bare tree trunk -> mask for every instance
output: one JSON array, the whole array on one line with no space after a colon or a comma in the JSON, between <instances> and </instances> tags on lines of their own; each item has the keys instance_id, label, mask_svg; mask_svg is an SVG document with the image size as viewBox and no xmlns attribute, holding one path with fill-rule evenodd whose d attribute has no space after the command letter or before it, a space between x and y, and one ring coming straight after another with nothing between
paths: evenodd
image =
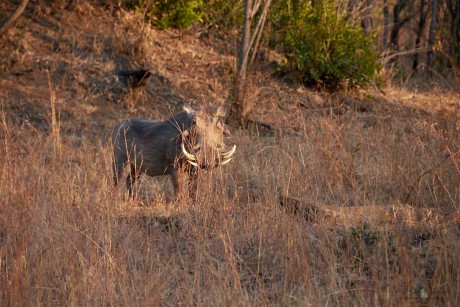
<instances>
[{"instance_id":1,"label":"bare tree trunk","mask_svg":"<svg viewBox=\"0 0 460 307\"><path fill-rule=\"evenodd\" d=\"M428 13L428 9L426 12L425 9L427 2L427 0L421 0L420 7L420 11L419 22L418 26L416 39L415 44L415 52L413 60L413 66L412 68L413 72L416 72L418 68L418 64L419 54L417 50L418 49L420 48L420 44L421 38L423 34L423 30L425 26Z\"/></svg>"},{"instance_id":2,"label":"bare tree trunk","mask_svg":"<svg viewBox=\"0 0 460 307\"><path fill-rule=\"evenodd\" d=\"M0 37L4 35L8 30L16 21L23 13L29 1L30 0L23 0L16 10L12 15L0 28Z\"/></svg>"},{"instance_id":3,"label":"bare tree trunk","mask_svg":"<svg viewBox=\"0 0 460 307\"><path fill-rule=\"evenodd\" d=\"M455 53L459 47L456 46L460 46L460 33L459 29L460 23L460 0L456 0L455 14L454 17L453 24L452 43L453 47L452 54L456 54ZM460 57L457 57L457 63L460 64Z\"/></svg>"},{"instance_id":4,"label":"bare tree trunk","mask_svg":"<svg viewBox=\"0 0 460 307\"><path fill-rule=\"evenodd\" d=\"M402 26L400 19L400 13L404 7L405 4L404 4L403 0L398 0L393 9L393 27L391 32L390 39L391 48L392 48L395 53L399 52L399 32ZM396 61L397 57L394 57L392 61L392 62Z\"/></svg>"},{"instance_id":5,"label":"bare tree trunk","mask_svg":"<svg viewBox=\"0 0 460 307\"><path fill-rule=\"evenodd\" d=\"M372 11L373 1L371 0L366 0L364 4L365 6L363 9L364 16L361 22L362 27L367 35L370 35L373 27L374 23L372 16Z\"/></svg>"},{"instance_id":6,"label":"bare tree trunk","mask_svg":"<svg viewBox=\"0 0 460 307\"><path fill-rule=\"evenodd\" d=\"M245 5L245 19L243 27L243 31L241 45L239 50L238 63L233 92L233 100L230 107L230 118L233 122L241 124L244 126L248 118L248 114L251 109L251 107L245 99L246 81L248 68L254 60L255 56L271 2L271 0L266 0L258 21L251 35L251 22L258 10L262 0L257 0L253 6L252 4L252 0L246 0ZM252 56L250 60L248 59L252 48Z\"/></svg>"},{"instance_id":7,"label":"bare tree trunk","mask_svg":"<svg viewBox=\"0 0 460 307\"><path fill-rule=\"evenodd\" d=\"M428 67L431 68L433 63L433 48L435 40L435 32L437 21L436 19L437 15L437 0L432 0L431 11L431 21L429 29L428 45L427 64Z\"/></svg>"},{"instance_id":8,"label":"bare tree trunk","mask_svg":"<svg viewBox=\"0 0 460 307\"><path fill-rule=\"evenodd\" d=\"M249 50L250 37L252 14L252 0L245 0L245 18L244 20L242 38L238 58L237 74L235 80L233 95L233 100L231 105L230 114L233 121L237 122L243 120L244 98L244 92L246 83L247 65L247 58L245 56Z\"/></svg>"},{"instance_id":9,"label":"bare tree trunk","mask_svg":"<svg viewBox=\"0 0 460 307\"><path fill-rule=\"evenodd\" d=\"M241 71L247 63L245 60L244 56L249 48L250 36L251 25L252 17L252 0L246 0L245 3L245 18L243 28L242 39L239 52L238 63L238 71Z\"/></svg>"},{"instance_id":10,"label":"bare tree trunk","mask_svg":"<svg viewBox=\"0 0 460 307\"><path fill-rule=\"evenodd\" d=\"M460 34L459 30L460 22L460 0L457 0L456 3L455 15L454 26L454 35L456 35L457 39L460 39Z\"/></svg>"},{"instance_id":11,"label":"bare tree trunk","mask_svg":"<svg viewBox=\"0 0 460 307\"><path fill-rule=\"evenodd\" d=\"M394 53L390 60L390 63L394 63L398 60L399 46L399 33L405 23L409 21L414 15L409 13L405 18L401 18L401 12L408 6L406 5L412 3L408 0L398 0L393 9L393 27L390 36L390 46Z\"/></svg>"},{"instance_id":12,"label":"bare tree trunk","mask_svg":"<svg viewBox=\"0 0 460 307\"><path fill-rule=\"evenodd\" d=\"M382 47L383 45L383 50L386 51L388 47L388 43L389 25L389 0L384 0L383 12L384 18L383 38L383 42Z\"/></svg>"}]
</instances>

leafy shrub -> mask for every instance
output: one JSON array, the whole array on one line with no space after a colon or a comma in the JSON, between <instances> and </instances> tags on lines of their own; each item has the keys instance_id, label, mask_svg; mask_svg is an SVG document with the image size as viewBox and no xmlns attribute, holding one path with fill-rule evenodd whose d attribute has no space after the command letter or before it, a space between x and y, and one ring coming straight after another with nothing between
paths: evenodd
<instances>
[{"instance_id":1,"label":"leafy shrub","mask_svg":"<svg viewBox=\"0 0 460 307\"><path fill-rule=\"evenodd\" d=\"M229 0L203 0L202 15L203 22L209 24L215 24L224 29L228 29L239 28L242 26L244 18L244 13L243 9L244 5L244 0L227 1Z\"/></svg>"},{"instance_id":2,"label":"leafy shrub","mask_svg":"<svg viewBox=\"0 0 460 307\"><path fill-rule=\"evenodd\" d=\"M293 0L278 0L273 3L271 24L272 28L271 41L272 47L278 47L285 53L291 67L303 72L304 82L322 82L328 87L336 87L345 81L364 83L370 80L378 68L377 59L377 54L373 48L374 33L370 38L363 30L360 25L354 24L347 14L345 6L341 6L340 1L326 0L317 0L313 7L311 1Z\"/></svg>"},{"instance_id":3,"label":"leafy shrub","mask_svg":"<svg viewBox=\"0 0 460 307\"><path fill-rule=\"evenodd\" d=\"M377 242L381 239L381 234L378 232L370 230L369 225L365 224L361 225L356 228L352 227L351 230L352 235L355 239L365 241L363 242L367 245L365 246L370 246Z\"/></svg>"},{"instance_id":4,"label":"leafy shrub","mask_svg":"<svg viewBox=\"0 0 460 307\"><path fill-rule=\"evenodd\" d=\"M139 11L146 13L146 17L161 29L170 28L187 29L195 22L201 20L201 9L203 2L202 0L163 0L155 1L143 0L134 1L131 5Z\"/></svg>"},{"instance_id":5,"label":"leafy shrub","mask_svg":"<svg viewBox=\"0 0 460 307\"><path fill-rule=\"evenodd\" d=\"M146 12L146 17L157 26L162 29L170 28L187 29L194 23L198 21L205 23L221 23L225 28L236 27L239 20L242 19L242 10L237 9L242 6L243 0L234 1L220 0L160 0L156 1L142 0L138 0L132 5L140 11Z\"/></svg>"}]
</instances>

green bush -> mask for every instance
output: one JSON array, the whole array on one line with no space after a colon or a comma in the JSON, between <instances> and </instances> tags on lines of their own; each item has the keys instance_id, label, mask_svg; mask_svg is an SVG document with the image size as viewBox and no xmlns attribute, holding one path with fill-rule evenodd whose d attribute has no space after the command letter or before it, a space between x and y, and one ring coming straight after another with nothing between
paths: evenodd
<instances>
[{"instance_id":1,"label":"green bush","mask_svg":"<svg viewBox=\"0 0 460 307\"><path fill-rule=\"evenodd\" d=\"M207 24L212 24L219 23L225 28L237 27L242 15L242 0L233 1L221 0L160 0L156 1L142 0L137 0L132 6L136 7L139 12L146 12L146 17L158 27L162 29L170 28L187 29L195 22L201 22Z\"/></svg>"},{"instance_id":2,"label":"green bush","mask_svg":"<svg viewBox=\"0 0 460 307\"><path fill-rule=\"evenodd\" d=\"M133 5L139 12L146 12L146 18L156 25L158 27L162 29L169 28L188 29L195 21L201 21L201 8L203 4L203 0L161 0L157 1L139 0L134 2ZM149 7L145 6L149 5Z\"/></svg>"},{"instance_id":3,"label":"green bush","mask_svg":"<svg viewBox=\"0 0 460 307\"><path fill-rule=\"evenodd\" d=\"M271 23L271 46L282 50L288 59L289 67L301 71L305 82L322 82L327 87L337 87L346 82L354 84L368 82L378 68L376 52L373 48L374 35L368 37L360 25L353 24L347 17L345 9L340 6L340 1L326 0L316 0L313 8L310 0L306 1L292 0L278 0L273 3Z\"/></svg>"},{"instance_id":4,"label":"green bush","mask_svg":"<svg viewBox=\"0 0 460 307\"><path fill-rule=\"evenodd\" d=\"M220 28L225 30L237 28L241 28L244 20L244 0L227 1L229 0L203 0L202 15L204 23L216 25Z\"/></svg>"}]
</instances>

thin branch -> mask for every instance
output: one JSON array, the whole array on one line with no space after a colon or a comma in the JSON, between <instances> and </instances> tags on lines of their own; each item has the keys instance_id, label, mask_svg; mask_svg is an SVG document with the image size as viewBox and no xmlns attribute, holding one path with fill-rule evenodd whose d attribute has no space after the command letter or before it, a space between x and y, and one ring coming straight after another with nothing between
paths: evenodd
<instances>
[{"instance_id":1,"label":"thin branch","mask_svg":"<svg viewBox=\"0 0 460 307\"><path fill-rule=\"evenodd\" d=\"M265 22L265 18L268 12L271 2L271 0L267 0L265 4L261 15L251 38L247 49L243 57L243 61L247 61L248 56L250 51L251 50L254 43L255 38L259 36L257 35L261 29L262 29Z\"/></svg>"},{"instance_id":2,"label":"thin branch","mask_svg":"<svg viewBox=\"0 0 460 307\"><path fill-rule=\"evenodd\" d=\"M429 51L429 49L425 48L417 48L419 49L415 49L404 51L399 52L386 56L385 55L384 61L387 61L393 58L399 57L400 56L417 54L418 53L424 53Z\"/></svg>"},{"instance_id":3,"label":"thin branch","mask_svg":"<svg viewBox=\"0 0 460 307\"><path fill-rule=\"evenodd\" d=\"M148 12L148 11L153 3L154 0L149 0L148 4L145 7L142 15L143 17L144 19L145 17Z\"/></svg>"},{"instance_id":4,"label":"thin branch","mask_svg":"<svg viewBox=\"0 0 460 307\"><path fill-rule=\"evenodd\" d=\"M439 167L450 158L451 158L451 154L448 154L443 160L436 165L434 166L430 169L422 173L413 183L405 199L405 203L407 203L412 193L415 188L416 184L418 184L423 177Z\"/></svg>"},{"instance_id":5,"label":"thin branch","mask_svg":"<svg viewBox=\"0 0 460 307\"><path fill-rule=\"evenodd\" d=\"M263 19L261 22L262 25L258 32L259 33L254 33L254 36L258 35L257 36L257 37L255 45L253 49L253 53L250 60L249 65L250 66L252 65L255 59L255 56L257 52L258 47L262 33L263 26L265 22L266 17L268 13L268 8L266 11L264 6L264 10L261 17L259 18ZM270 0L266 1L268 2L272 1Z\"/></svg>"},{"instance_id":6,"label":"thin branch","mask_svg":"<svg viewBox=\"0 0 460 307\"><path fill-rule=\"evenodd\" d=\"M260 6L261 2L261 0L256 0L256 2L255 2L251 12L251 19L254 18L254 17L256 14Z\"/></svg>"},{"instance_id":7,"label":"thin branch","mask_svg":"<svg viewBox=\"0 0 460 307\"><path fill-rule=\"evenodd\" d=\"M29 1L30 0L23 0L16 10L12 15L0 28L0 37L4 35L8 30L16 21L23 13Z\"/></svg>"}]
</instances>

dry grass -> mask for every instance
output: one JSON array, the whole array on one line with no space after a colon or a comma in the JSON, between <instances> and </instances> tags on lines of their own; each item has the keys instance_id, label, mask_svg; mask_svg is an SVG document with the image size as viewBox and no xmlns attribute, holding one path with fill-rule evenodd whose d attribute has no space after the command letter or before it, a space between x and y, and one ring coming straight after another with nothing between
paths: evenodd
<instances>
[{"instance_id":1,"label":"dry grass","mask_svg":"<svg viewBox=\"0 0 460 307\"><path fill-rule=\"evenodd\" d=\"M4 305L28 303L70 305L74 304L93 305L210 304L214 305L267 304L355 304L398 305L424 303L454 305L459 299L459 229L446 214L453 211L458 201L458 154L439 164L446 151L453 145L435 129L417 130L397 136L386 129L365 133L354 123L338 125L331 119L309 120L301 137L257 137L237 131L232 140L238 144L239 151L233 165L214 172L212 182L205 173L196 203L181 201L171 204L153 201L148 204L124 200L121 190L113 191L110 180L110 148L82 139L78 146L70 139L62 137L62 157L53 153L53 137L25 128L19 129L11 124L3 112L0 172L1 200L1 299ZM282 210L278 203L277 190L282 190L323 208L337 212L334 217L305 220ZM425 300L421 298L422 289L428 295Z\"/></svg>"},{"instance_id":2,"label":"dry grass","mask_svg":"<svg viewBox=\"0 0 460 307\"><path fill-rule=\"evenodd\" d=\"M134 36L123 36L123 23L130 18L130 14L116 17L120 31L102 37L103 32L89 32L87 41L77 41L62 55L54 53L49 57L50 85L44 71L34 67L34 73L16 82L1 81L7 90L0 98L0 305L254 305L456 305L460 300L460 229L452 214L459 208L460 180L458 129L458 94L446 92L430 94L388 88L386 96L370 92L334 95L312 93L302 87L295 89L257 72L254 76L250 99L260 103L254 115L281 128L276 133L234 131L228 142L238 144L235 161L220 169L203 174L196 202L183 199L168 204L170 188L168 181L144 178L139 187L139 200L125 200L123 188L113 189L111 182L109 132L118 119L128 116L167 116L168 100L181 96L218 101L228 94L229 77L223 73L232 66L229 57L192 36L178 38L171 34L136 28L156 39L143 60L168 81L155 83L159 94L147 89L148 100L128 111L93 91L94 80L103 80L115 69L109 54L130 52L130 60L138 59L142 48L129 49L122 37L136 46L144 46L149 40L132 41ZM300 201L301 210L297 214L279 204L280 193ZM109 23L110 15L102 17L89 9L77 16ZM70 37L81 30L61 25L61 35ZM71 12L61 12L73 26ZM311 205L319 209L312 214L306 207ZM102 42L113 47L109 53ZM83 50L93 44L93 51Z\"/></svg>"}]
</instances>

